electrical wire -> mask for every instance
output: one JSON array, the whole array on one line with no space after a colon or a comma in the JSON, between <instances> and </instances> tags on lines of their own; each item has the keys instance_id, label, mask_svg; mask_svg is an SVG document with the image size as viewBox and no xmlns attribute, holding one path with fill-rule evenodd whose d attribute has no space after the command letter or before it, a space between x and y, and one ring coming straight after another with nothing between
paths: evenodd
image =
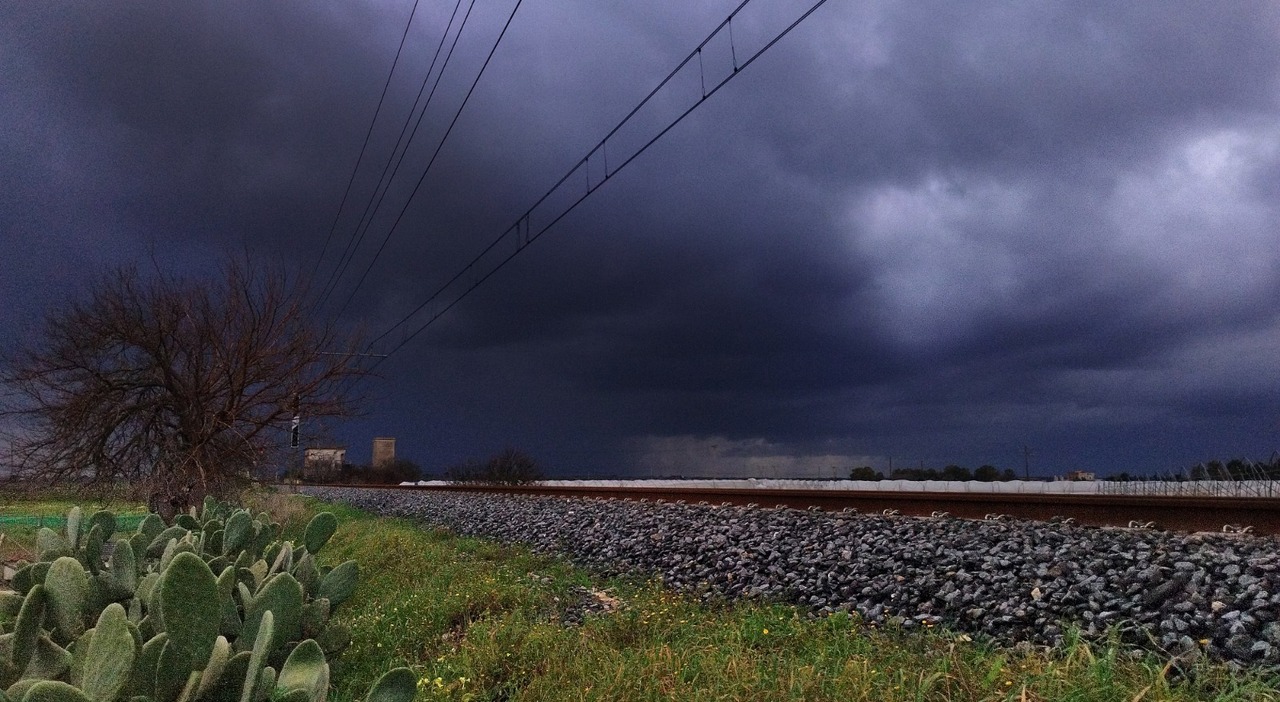
<instances>
[{"instance_id":1,"label":"electrical wire","mask_svg":"<svg viewBox=\"0 0 1280 702\"><path fill-rule=\"evenodd\" d=\"M386 80L355 165L353 169L331 227L311 272L310 278L314 279L324 258L337 226L370 141L373 130L385 100L392 79L420 0L415 0Z\"/></svg>"},{"instance_id":2,"label":"electrical wire","mask_svg":"<svg viewBox=\"0 0 1280 702\"><path fill-rule=\"evenodd\" d=\"M368 343L368 350L404 325L468 274L474 276L471 283L391 348L368 369L370 373L415 338L571 212L610 178L626 167L724 86L828 1L818 0L795 20L744 61L738 62L735 48L731 45L734 61L733 71L709 89L703 88L702 96L611 171L606 167L603 178L593 186L588 179L586 190L562 211L534 233L531 229L530 218L534 210L549 198L579 170L585 170L591 158L598 152L605 155L607 142L674 77L695 58L700 58L701 51L726 26L731 27L732 19L753 0L744 0L631 111L554 185L503 232L417 307ZM513 235L517 237L516 248L483 273L477 272L477 265L504 240Z\"/></svg>"},{"instance_id":3,"label":"electrical wire","mask_svg":"<svg viewBox=\"0 0 1280 702\"><path fill-rule=\"evenodd\" d=\"M374 265L385 249L422 185L469 101L509 28L523 0L517 0L500 33L490 50L485 60L440 140L428 163L399 213L357 282L336 315L341 316L367 278Z\"/></svg>"},{"instance_id":4,"label":"electrical wire","mask_svg":"<svg viewBox=\"0 0 1280 702\"><path fill-rule=\"evenodd\" d=\"M453 46L457 46L458 38L462 37L462 32L466 27L466 21L475 5L475 0L472 0L456 36L453 39L453 44L444 59L444 63L435 78L435 82L426 98L426 102L422 102L422 94L431 81L435 68L436 61L439 61L440 54L458 16L458 10L462 5L462 0L458 0L453 6L453 11L449 16L449 21L444 28L444 32L440 33L440 41L435 46L435 53L431 58L431 62L413 99L413 104L404 117L404 122L401 126L401 131L396 138L396 143L388 155L374 188L365 202L365 208L356 221L356 227L352 229L351 236L347 237L347 245L343 247L342 255L338 256L338 262L329 274L329 278L318 300L311 310L313 314L322 307L338 289L338 285L342 278L365 237L365 233L381 203L381 197L385 197L399 169L399 164L403 163L404 158L413 142L413 137L417 136L417 129L421 124L431 103L431 97L435 97L435 88L439 86L449 62L449 56L453 56ZM392 176L387 177L387 173L392 165L392 161L396 161L396 169L392 170ZM408 142L404 141L404 136L411 124L413 128L408 137ZM414 113L420 114L417 123L413 122ZM398 150L400 159L395 159ZM374 200L378 201L378 205L374 205Z\"/></svg>"},{"instance_id":5,"label":"electrical wire","mask_svg":"<svg viewBox=\"0 0 1280 702\"><path fill-rule=\"evenodd\" d=\"M384 200L415 138L437 90L460 38L475 5L475 0L470 3L434 83L424 103L421 96L429 83L444 44L450 33L462 0L457 0L454 10L437 47L435 54L398 136L396 143L387 159L374 190L371 194L336 267L316 309L322 306L337 289ZM407 130L409 134L407 142L403 139ZM413 129L409 132L409 124L413 124ZM416 112L418 116L415 123L414 116ZM420 101L423 107L418 109Z\"/></svg>"}]
</instances>

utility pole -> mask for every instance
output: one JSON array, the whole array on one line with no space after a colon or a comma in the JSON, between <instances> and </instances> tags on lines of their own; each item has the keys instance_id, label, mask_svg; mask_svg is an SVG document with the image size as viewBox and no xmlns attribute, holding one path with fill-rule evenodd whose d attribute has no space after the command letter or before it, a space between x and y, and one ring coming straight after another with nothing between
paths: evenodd
<instances>
[{"instance_id":1,"label":"utility pole","mask_svg":"<svg viewBox=\"0 0 1280 702\"><path fill-rule=\"evenodd\" d=\"M300 481L302 477L304 467L304 461L299 450L300 446L300 426L301 422L300 407L300 396L296 393L293 400L293 415L290 430L290 446L291 450L286 475L291 471L296 471L294 477Z\"/></svg>"},{"instance_id":2,"label":"utility pole","mask_svg":"<svg viewBox=\"0 0 1280 702\"><path fill-rule=\"evenodd\" d=\"M301 419L300 414L300 398L296 393L293 402L293 415L291 423L290 436L290 448L296 449L299 448L300 423Z\"/></svg>"},{"instance_id":3,"label":"utility pole","mask_svg":"<svg viewBox=\"0 0 1280 702\"><path fill-rule=\"evenodd\" d=\"M1026 480L1030 481L1029 466L1029 460L1032 453L1028 446L1024 445L1023 449L1024 459L1024 476Z\"/></svg>"}]
</instances>

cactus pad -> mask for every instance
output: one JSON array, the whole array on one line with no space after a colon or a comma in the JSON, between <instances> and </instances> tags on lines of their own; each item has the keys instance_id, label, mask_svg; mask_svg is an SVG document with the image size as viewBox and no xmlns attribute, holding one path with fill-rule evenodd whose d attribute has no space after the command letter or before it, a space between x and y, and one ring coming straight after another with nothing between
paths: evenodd
<instances>
[{"instance_id":1,"label":"cactus pad","mask_svg":"<svg viewBox=\"0 0 1280 702\"><path fill-rule=\"evenodd\" d=\"M161 532L153 538L146 548L146 555L152 557L162 555L166 549L171 540L179 539L191 532L180 526L171 526Z\"/></svg>"},{"instance_id":2,"label":"cactus pad","mask_svg":"<svg viewBox=\"0 0 1280 702\"><path fill-rule=\"evenodd\" d=\"M211 688L207 690L203 690L199 697L202 702L238 702L245 679L252 653L244 651L232 655L225 664Z\"/></svg>"},{"instance_id":3,"label":"cactus pad","mask_svg":"<svg viewBox=\"0 0 1280 702\"><path fill-rule=\"evenodd\" d=\"M88 526L91 531L94 526L100 526L104 534L104 540L109 540L113 534L117 531L118 526L116 518L113 513L107 510L98 510L91 515L88 521Z\"/></svg>"},{"instance_id":4,"label":"cactus pad","mask_svg":"<svg viewBox=\"0 0 1280 702\"><path fill-rule=\"evenodd\" d=\"M83 533L81 529L83 512L79 506L73 506L66 517L66 524L65 529L68 546L73 550L79 549L80 538Z\"/></svg>"},{"instance_id":5,"label":"cactus pad","mask_svg":"<svg viewBox=\"0 0 1280 702\"><path fill-rule=\"evenodd\" d=\"M102 550L106 537L105 533L101 525L94 524L83 541L83 561L90 573L97 575L103 565Z\"/></svg>"},{"instance_id":6,"label":"cactus pad","mask_svg":"<svg viewBox=\"0 0 1280 702\"><path fill-rule=\"evenodd\" d=\"M22 698L22 702L92 702L85 694L76 688L64 682L53 680L43 680L29 687Z\"/></svg>"},{"instance_id":7,"label":"cactus pad","mask_svg":"<svg viewBox=\"0 0 1280 702\"><path fill-rule=\"evenodd\" d=\"M144 643L128 681L125 696L132 697L144 696L150 698L154 698L156 677L160 656L167 643L168 639L167 634L161 633Z\"/></svg>"},{"instance_id":8,"label":"cactus pad","mask_svg":"<svg viewBox=\"0 0 1280 702\"><path fill-rule=\"evenodd\" d=\"M59 640L66 642L74 641L84 630L85 611L89 595L89 578L83 566L76 559L69 557L61 557L52 563L45 579L45 588L48 595L52 617Z\"/></svg>"},{"instance_id":9,"label":"cactus pad","mask_svg":"<svg viewBox=\"0 0 1280 702\"><path fill-rule=\"evenodd\" d=\"M38 531L36 537L36 551L40 559L50 561L60 556L66 555L71 552L71 548L62 535L47 527L41 527Z\"/></svg>"},{"instance_id":10,"label":"cactus pad","mask_svg":"<svg viewBox=\"0 0 1280 702\"><path fill-rule=\"evenodd\" d=\"M203 666L209 658L217 635L221 610L215 576L201 558L192 553L182 553L175 556L160 578L152 597L153 613L158 613L164 630L169 636L169 646L174 649L172 655L174 663L185 667L184 673Z\"/></svg>"},{"instance_id":11,"label":"cactus pad","mask_svg":"<svg viewBox=\"0 0 1280 702\"><path fill-rule=\"evenodd\" d=\"M302 587L292 575L286 573L277 576L266 582L254 597L246 609L241 636L237 641L237 648L243 650L253 645L259 628L267 611L273 612L274 628L273 633L277 641L282 643L299 639L303 596Z\"/></svg>"},{"instance_id":12,"label":"cactus pad","mask_svg":"<svg viewBox=\"0 0 1280 702\"><path fill-rule=\"evenodd\" d=\"M264 662L273 642L274 628L274 618L270 610L264 612L256 623L252 645L252 650L244 680L240 702L253 702L255 698L255 691L262 676ZM238 643L242 642L246 637L242 636Z\"/></svg>"},{"instance_id":13,"label":"cactus pad","mask_svg":"<svg viewBox=\"0 0 1280 702\"><path fill-rule=\"evenodd\" d=\"M127 681L137 654L136 643L128 627L126 611L119 603L113 603L104 609L98 620L84 660L81 689L92 702L112 702L116 697Z\"/></svg>"},{"instance_id":14,"label":"cactus pad","mask_svg":"<svg viewBox=\"0 0 1280 702\"><path fill-rule=\"evenodd\" d=\"M317 592L317 596L329 599L331 608L335 608L352 595L358 581L359 573L358 564L353 559L344 562L322 577Z\"/></svg>"},{"instance_id":15,"label":"cactus pad","mask_svg":"<svg viewBox=\"0 0 1280 702\"><path fill-rule=\"evenodd\" d=\"M137 590L139 581L136 557L130 542L124 539L117 541L109 561L110 580L109 597L116 600L132 597Z\"/></svg>"},{"instance_id":16,"label":"cactus pad","mask_svg":"<svg viewBox=\"0 0 1280 702\"><path fill-rule=\"evenodd\" d=\"M336 517L331 512L321 512L312 518L305 529L303 541L306 548L310 553L315 554L326 544L336 531L338 524Z\"/></svg>"},{"instance_id":17,"label":"cactus pad","mask_svg":"<svg viewBox=\"0 0 1280 702\"><path fill-rule=\"evenodd\" d=\"M308 639L300 644L289 654L278 675L276 685L278 690L289 691L300 690L305 691L311 702L323 702L327 694L329 679L329 668L321 648L314 640Z\"/></svg>"},{"instance_id":18,"label":"cactus pad","mask_svg":"<svg viewBox=\"0 0 1280 702\"><path fill-rule=\"evenodd\" d=\"M223 543L223 553L229 555L243 549L253 535L252 518L246 511L240 510L232 514L227 520L224 528Z\"/></svg>"},{"instance_id":19,"label":"cactus pad","mask_svg":"<svg viewBox=\"0 0 1280 702\"><path fill-rule=\"evenodd\" d=\"M33 653L21 677L32 679L52 679L59 678L70 669L72 662L72 657L70 653L50 640L48 636L40 635L37 640Z\"/></svg>"},{"instance_id":20,"label":"cactus pad","mask_svg":"<svg viewBox=\"0 0 1280 702\"><path fill-rule=\"evenodd\" d=\"M27 595L21 607L15 623L11 663L18 669L25 668L34 652L41 633L40 626L45 617L48 600L47 594L43 585L35 585Z\"/></svg>"},{"instance_id":21,"label":"cactus pad","mask_svg":"<svg viewBox=\"0 0 1280 702\"><path fill-rule=\"evenodd\" d=\"M378 679L368 693L365 702L412 702L416 692L416 677L410 669L405 667L400 667L387 672Z\"/></svg>"}]
</instances>

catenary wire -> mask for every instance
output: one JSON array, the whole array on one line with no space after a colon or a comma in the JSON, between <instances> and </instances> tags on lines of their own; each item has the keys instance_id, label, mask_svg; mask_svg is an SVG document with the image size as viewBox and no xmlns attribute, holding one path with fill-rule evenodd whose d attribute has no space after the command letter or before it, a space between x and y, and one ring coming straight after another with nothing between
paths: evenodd
<instances>
[{"instance_id":1,"label":"catenary wire","mask_svg":"<svg viewBox=\"0 0 1280 702\"><path fill-rule=\"evenodd\" d=\"M448 138L460 117L511 24L523 0L517 0L494 44L440 140L427 165L381 243L338 312L336 316L341 316L367 278L369 273L392 237L435 162Z\"/></svg>"},{"instance_id":2,"label":"catenary wire","mask_svg":"<svg viewBox=\"0 0 1280 702\"><path fill-rule=\"evenodd\" d=\"M323 260L336 229L342 213L370 141L373 130L383 105L394 73L406 41L407 36L420 0L415 0L408 19L376 108L365 137L359 154L333 222L309 277L314 279Z\"/></svg>"},{"instance_id":3,"label":"catenary wire","mask_svg":"<svg viewBox=\"0 0 1280 702\"><path fill-rule=\"evenodd\" d=\"M454 10L438 45L434 56L396 141L385 163L374 190L370 195L342 254L335 275L331 276L329 283L316 309L323 305L337 290L338 286L353 260L386 196L423 121L475 5L475 0L471 1L442 65L426 101L422 103L422 95L429 83L441 51L450 33L462 0L457 0ZM406 132L410 133L406 142L404 138ZM418 115L415 122L414 113Z\"/></svg>"},{"instance_id":4,"label":"catenary wire","mask_svg":"<svg viewBox=\"0 0 1280 702\"><path fill-rule=\"evenodd\" d=\"M506 229L460 271L412 311L370 342L370 347L389 335L426 307L469 270L477 262L493 249L514 230L518 233L521 222L527 222L530 214L549 198L583 166L598 149L607 156L606 142L618 132L694 58L698 56L702 48L713 39L718 32L731 22L733 17L753 0L743 0L710 34L673 69L589 151L587 155L578 161L554 184L518 218L515 225ZM621 168L608 172L606 159L605 180ZM707 94L704 87L702 100L706 100ZM741 67L735 67L735 74Z\"/></svg>"},{"instance_id":5,"label":"catenary wire","mask_svg":"<svg viewBox=\"0 0 1280 702\"><path fill-rule=\"evenodd\" d=\"M378 184L365 203L365 207L356 223L356 228L347 242L347 249L343 250L337 274L332 280L332 286L326 291L325 300L338 291L338 286L355 257L358 250L381 207L394 181L413 141L431 103L449 65L449 59L453 59L453 51L457 46L471 16L471 10L475 8L476 0L467 5L467 10L458 29L440 70L421 110L418 109L422 94L431 79L431 73L435 68L435 63L453 25L453 20L457 18L457 10L463 4L461 0L453 7L454 11L436 49L435 58L431 59L431 66L422 81L417 97L413 101L413 105L404 121L401 131L378 179ZM413 128L401 151L401 145L404 135L412 122ZM412 116L416 110L417 116L416 123ZM395 158L398 150L400 158ZM390 178L386 175L390 169Z\"/></svg>"},{"instance_id":6,"label":"catenary wire","mask_svg":"<svg viewBox=\"0 0 1280 702\"><path fill-rule=\"evenodd\" d=\"M367 372L371 373L387 359L406 345L524 250L530 244L558 223L611 177L631 163L731 80L788 34L828 1L818 0L795 20L742 62L734 61L735 65L731 73L705 91L703 95L611 171L606 170L604 178L594 185L588 182L586 191L535 233L528 230L529 217L534 210L589 161L596 152L604 150L607 140L620 130L641 108L709 43L752 0L744 0L730 15L616 126L580 160L544 195L480 253L422 303L369 343L369 349L405 324L466 275L492 250L510 235L523 236L517 243L517 247L476 279L372 364Z\"/></svg>"}]
</instances>

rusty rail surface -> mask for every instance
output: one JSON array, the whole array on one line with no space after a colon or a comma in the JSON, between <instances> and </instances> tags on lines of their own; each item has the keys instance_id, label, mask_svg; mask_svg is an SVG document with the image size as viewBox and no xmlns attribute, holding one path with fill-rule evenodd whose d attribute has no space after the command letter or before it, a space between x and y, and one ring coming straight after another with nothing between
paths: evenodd
<instances>
[{"instance_id":1,"label":"rusty rail surface","mask_svg":"<svg viewBox=\"0 0 1280 702\"><path fill-rule=\"evenodd\" d=\"M855 491L753 488L713 488L562 486L507 486L456 484L452 485L317 485L313 487L393 489L415 491L442 491L615 499L724 503L805 509L812 507L834 511L852 507L866 514L896 509L902 515L929 516L935 512L946 512L955 517L982 519L994 514L1023 519L1046 520L1056 517L1071 518L1084 525L1128 527L1132 522L1151 523L1170 530L1223 532L1224 527L1250 527L1253 534L1280 535L1280 498L1261 498L1111 495L1107 494L1055 494Z\"/></svg>"}]
</instances>

